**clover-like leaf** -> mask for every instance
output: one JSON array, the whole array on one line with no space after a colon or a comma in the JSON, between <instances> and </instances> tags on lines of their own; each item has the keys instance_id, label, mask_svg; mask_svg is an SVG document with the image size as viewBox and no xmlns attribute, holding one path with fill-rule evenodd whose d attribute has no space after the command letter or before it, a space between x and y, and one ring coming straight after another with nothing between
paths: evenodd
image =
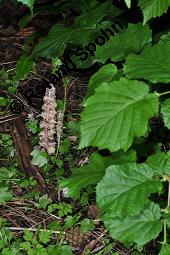
<instances>
[{"instance_id":1,"label":"clover-like leaf","mask_svg":"<svg viewBox=\"0 0 170 255\"><path fill-rule=\"evenodd\" d=\"M47 205L51 204L52 203L52 199L47 197L49 196L46 194L44 195L43 196L39 198L38 208L41 208L46 209Z\"/></svg>"},{"instance_id":2,"label":"clover-like leaf","mask_svg":"<svg viewBox=\"0 0 170 255\"><path fill-rule=\"evenodd\" d=\"M47 164L48 160L48 156L46 152L36 149L35 149L29 154L34 157L32 159L31 161L33 165L37 165L37 166L41 167L46 164Z\"/></svg>"},{"instance_id":3,"label":"clover-like leaf","mask_svg":"<svg viewBox=\"0 0 170 255\"><path fill-rule=\"evenodd\" d=\"M12 170L8 169L5 167L0 167L0 182L4 180L5 179L11 178L13 175L14 174Z\"/></svg>"},{"instance_id":4,"label":"clover-like leaf","mask_svg":"<svg viewBox=\"0 0 170 255\"><path fill-rule=\"evenodd\" d=\"M50 239L52 234L51 231L49 231L43 230L45 231L41 231L39 234L39 238L40 240L43 244L47 244L48 243Z\"/></svg>"},{"instance_id":5,"label":"clover-like leaf","mask_svg":"<svg viewBox=\"0 0 170 255\"><path fill-rule=\"evenodd\" d=\"M146 203L148 198L152 193L161 191L162 183L158 180L153 178L153 170L148 165L144 164L129 163L127 164L119 165L115 165L111 166L106 169L106 173L102 180L98 184L96 189L97 195L97 201L98 205L102 210L111 211L114 216L122 217L126 215L133 215L138 214L143 207Z\"/></svg>"},{"instance_id":6,"label":"clover-like leaf","mask_svg":"<svg viewBox=\"0 0 170 255\"><path fill-rule=\"evenodd\" d=\"M96 89L96 93L87 99L85 103L85 109L81 115L81 133L80 148L88 146L96 146L103 149L106 148L112 151L117 151L121 149L127 150L131 146L134 137L140 137L146 133L147 129L148 120L158 112L158 99L156 95L152 93L149 93L149 89L147 85L140 81L131 81L123 78L118 81L114 81L108 84L103 84Z\"/></svg>"},{"instance_id":7,"label":"clover-like leaf","mask_svg":"<svg viewBox=\"0 0 170 255\"><path fill-rule=\"evenodd\" d=\"M149 202L138 215L121 218L112 216L112 214L108 214L104 215L103 220L104 218L104 223L110 234L114 239L125 242L133 242L137 243L138 246L141 246L145 244L151 240L156 238L159 234L162 229L162 224L160 220L161 215L160 206L152 202Z\"/></svg>"},{"instance_id":8,"label":"clover-like leaf","mask_svg":"<svg viewBox=\"0 0 170 255\"><path fill-rule=\"evenodd\" d=\"M0 205L4 205L6 201L10 201L12 198L12 194L8 191L7 187L1 187L0 190Z\"/></svg>"},{"instance_id":9,"label":"clover-like leaf","mask_svg":"<svg viewBox=\"0 0 170 255\"><path fill-rule=\"evenodd\" d=\"M169 41L165 42L167 43L157 44L151 47L149 47L143 50L143 52L139 55L130 54L126 59L126 62L124 68L124 72L127 78L134 79L143 79L151 81L152 83L156 83L160 82L165 83L169 83L170 81L170 71L169 73L170 67L170 43Z\"/></svg>"},{"instance_id":10,"label":"clover-like leaf","mask_svg":"<svg viewBox=\"0 0 170 255\"><path fill-rule=\"evenodd\" d=\"M8 104L9 100L7 98L3 97L0 96L0 106L6 106Z\"/></svg>"},{"instance_id":11,"label":"clover-like leaf","mask_svg":"<svg viewBox=\"0 0 170 255\"><path fill-rule=\"evenodd\" d=\"M62 246L55 245L55 246L50 245L52 246L48 246L48 255L55 255L53 254L58 255L64 255L62 254L67 255L73 255L72 251L70 246L66 245Z\"/></svg>"}]
</instances>

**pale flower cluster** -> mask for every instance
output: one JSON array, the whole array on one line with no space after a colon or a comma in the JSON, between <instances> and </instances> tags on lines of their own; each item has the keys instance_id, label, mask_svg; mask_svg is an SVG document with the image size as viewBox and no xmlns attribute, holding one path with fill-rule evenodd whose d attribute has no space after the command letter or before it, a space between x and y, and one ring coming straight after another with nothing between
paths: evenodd
<instances>
[{"instance_id":1,"label":"pale flower cluster","mask_svg":"<svg viewBox=\"0 0 170 255\"><path fill-rule=\"evenodd\" d=\"M55 153L55 149L56 143L54 140L55 129L56 125L56 119L55 121L56 115L56 103L55 88L51 83L51 89L47 88L46 91L44 98L43 97L44 103L42 109L41 117L43 118L40 124L40 127L44 129L39 133L40 141L39 145L43 148L42 149L47 151L49 155L53 154Z\"/></svg>"}]
</instances>

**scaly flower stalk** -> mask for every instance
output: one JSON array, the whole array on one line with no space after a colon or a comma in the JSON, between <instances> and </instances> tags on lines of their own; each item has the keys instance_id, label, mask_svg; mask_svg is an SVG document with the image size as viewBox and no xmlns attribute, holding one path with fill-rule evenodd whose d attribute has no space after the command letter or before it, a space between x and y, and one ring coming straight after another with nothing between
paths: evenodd
<instances>
[{"instance_id":1,"label":"scaly flower stalk","mask_svg":"<svg viewBox=\"0 0 170 255\"><path fill-rule=\"evenodd\" d=\"M56 105L55 88L51 83L51 89L47 88L46 91L44 98L43 97L44 103L42 107L43 111L42 110L41 116L43 119L40 124L40 127L44 129L39 133L40 141L39 145L43 148L42 149L47 151L49 155L56 153L55 152L55 146L56 144L54 140L55 129L56 127L56 121L55 119L56 115L56 111L55 109Z\"/></svg>"}]
</instances>

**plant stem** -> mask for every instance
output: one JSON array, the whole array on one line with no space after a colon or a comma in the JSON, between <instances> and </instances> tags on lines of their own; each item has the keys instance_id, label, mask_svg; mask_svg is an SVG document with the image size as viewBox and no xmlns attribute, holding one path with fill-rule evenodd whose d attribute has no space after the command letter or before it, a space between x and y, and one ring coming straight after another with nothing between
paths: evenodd
<instances>
[{"instance_id":1,"label":"plant stem","mask_svg":"<svg viewBox=\"0 0 170 255\"><path fill-rule=\"evenodd\" d=\"M165 95L170 94L170 91L165 91L167 92L163 92L161 93L155 92L155 94L159 97Z\"/></svg>"},{"instance_id":2,"label":"plant stem","mask_svg":"<svg viewBox=\"0 0 170 255\"><path fill-rule=\"evenodd\" d=\"M67 96L67 86L65 86L64 91L64 99L63 112L63 118L64 120L64 115L66 110L66 106Z\"/></svg>"},{"instance_id":3,"label":"plant stem","mask_svg":"<svg viewBox=\"0 0 170 255\"><path fill-rule=\"evenodd\" d=\"M164 217L164 236L163 245L166 245L167 243L167 228L166 230L167 227L166 220ZM170 204L170 181L168 177L168 197L167 204L167 208L169 208Z\"/></svg>"},{"instance_id":4,"label":"plant stem","mask_svg":"<svg viewBox=\"0 0 170 255\"><path fill-rule=\"evenodd\" d=\"M66 109L67 101L67 94L69 89L74 83L78 78L74 79L71 83L68 89L68 83L66 82L65 81L63 77L64 91L64 101L62 114L62 118L61 120L63 124ZM58 155L59 149L61 142L61 137L59 137L58 146L57 144L56 158Z\"/></svg>"},{"instance_id":5,"label":"plant stem","mask_svg":"<svg viewBox=\"0 0 170 255\"><path fill-rule=\"evenodd\" d=\"M168 203L167 205L169 208L170 204L170 180L167 182L169 183L168 186Z\"/></svg>"},{"instance_id":6,"label":"plant stem","mask_svg":"<svg viewBox=\"0 0 170 255\"><path fill-rule=\"evenodd\" d=\"M0 161L11 161L13 159L1 158L0 157Z\"/></svg>"},{"instance_id":7,"label":"plant stem","mask_svg":"<svg viewBox=\"0 0 170 255\"><path fill-rule=\"evenodd\" d=\"M166 226L166 220L164 218L164 236L163 245L166 245L167 243L167 239Z\"/></svg>"},{"instance_id":8,"label":"plant stem","mask_svg":"<svg viewBox=\"0 0 170 255\"><path fill-rule=\"evenodd\" d=\"M9 230L16 231L22 231L27 230L35 232L38 230L35 228L29 228L15 227L8 227ZM55 231L50 230L46 229L40 229L37 231L43 232L41 231L51 232L55 234L62 234L60 233L65 234L65 232Z\"/></svg>"}]
</instances>

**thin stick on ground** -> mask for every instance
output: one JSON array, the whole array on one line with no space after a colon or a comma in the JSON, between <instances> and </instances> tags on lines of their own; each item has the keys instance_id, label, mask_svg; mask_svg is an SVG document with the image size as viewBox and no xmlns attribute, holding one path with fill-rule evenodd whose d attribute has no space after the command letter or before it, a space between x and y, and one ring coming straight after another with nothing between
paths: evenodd
<instances>
[{"instance_id":1,"label":"thin stick on ground","mask_svg":"<svg viewBox=\"0 0 170 255\"><path fill-rule=\"evenodd\" d=\"M29 228L15 227L8 227L9 230L14 231L23 231L28 230L34 232L40 231L41 233L42 231L51 232L53 234L61 234L61 232L64 236L65 234L65 232L55 231L50 230L46 229L41 229L33 228Z\"/></svg>"}]
</instances>

